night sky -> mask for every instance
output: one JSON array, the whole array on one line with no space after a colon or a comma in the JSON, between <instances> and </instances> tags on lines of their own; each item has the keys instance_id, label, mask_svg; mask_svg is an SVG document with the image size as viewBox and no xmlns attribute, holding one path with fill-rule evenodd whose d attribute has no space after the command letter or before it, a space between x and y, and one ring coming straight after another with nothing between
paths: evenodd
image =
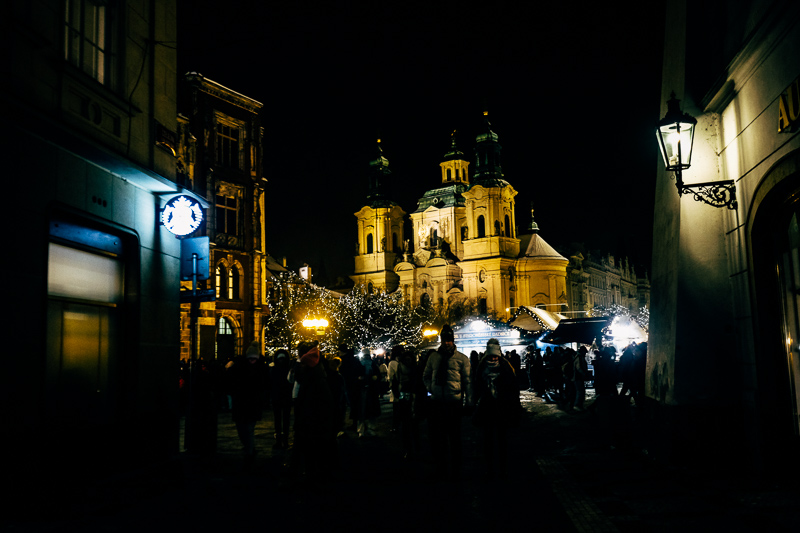
<instances>
[{"instance_id":1,"label":"night sky","mask_svg":"<svg viewBox=\"0 0 800 533\"><path fill-rule=\"evenodd\" d=\"M439 164L450 147L451 132L472 165L475 136L486 110L502 147L501 160L506 180L518 191L516 209L518 226L528 227L531 201L542 238L556 247L575 242L630 258L635 265L649 270L652 234L653 197L658 155L654 132L659 112L663 1L643 2L634 9L611 3L554 2L549 8L533 2L502 2L413 1L376 3L368 8L361 2L265 2L261 0L179 0L178 73L193 71L263 103L265 174L268 181L267 251L276 258L287 256L291 268L306 263L328 278L352 274L356 236L355 212L365 204L368 162L376 157L378 137L394 176L392 197L409 214L425 191L441 185Z\"/></svg>"}]
</instances>

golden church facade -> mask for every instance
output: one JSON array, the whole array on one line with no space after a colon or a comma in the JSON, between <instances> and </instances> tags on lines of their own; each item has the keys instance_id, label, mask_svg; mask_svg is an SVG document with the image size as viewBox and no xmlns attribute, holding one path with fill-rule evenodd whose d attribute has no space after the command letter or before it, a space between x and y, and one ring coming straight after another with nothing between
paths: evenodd
<instances>
[{"instance_id":1,"label":"golden church facade","mask_svg":"<svg viewBox=\"0 0 800 533\"><path fill-rule=\"evenodd\" d=\"M401 291L404 299L414 305L441 306L472 299L479 313L506 319L514 307L542 305L558 307L567 305L566 270L569 261L543 240L534 221L524 234L517 234L515 206L516 189L504 179L500 162L500 144L487 119L483 131L476 137L476 155L474 167L457 148L453 137L451 148L440 164L442 186L426 191L418 201L417 209L409 214L411 235L403 235L405 211L388 199L385 186L390 174L387 160L381 155L371 163L369 203L358 212L358 241L353 282L363 284L367 291L384 290L388 292Z\"/></svg>"}]
</instances>

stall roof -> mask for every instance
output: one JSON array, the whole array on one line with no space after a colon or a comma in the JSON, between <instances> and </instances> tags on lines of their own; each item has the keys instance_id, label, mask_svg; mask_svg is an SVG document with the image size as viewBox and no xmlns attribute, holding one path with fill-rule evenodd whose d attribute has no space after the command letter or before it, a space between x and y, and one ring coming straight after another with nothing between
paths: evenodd
<instances>
[{"instance_id":1,"label":"stall roof","mask_svg":"<svg viewBox=\"0 0 800 533\"><path fill-rule=\"evenodd\" d=\"M590 344L596 339L600 340L603 336L603 329L610 324L612 317L593 317L587 318L565 319L559 322L558 327L553 331L543 337L540 342L558 345L572 343Z\"/></svg>"},{"instance_id":2,"label":"stall roof","mask_svg":"<svg viewBox=\"0 0 800 533\"><path fill-rule=\"evenodd\" d=\"M555 330L561 320L565 319L564 315L549 312L543 309L529 306L520 306L515 315L509 322L509 324L529 331L537 332L543 330Z\"/></svg>"}]
</instances>

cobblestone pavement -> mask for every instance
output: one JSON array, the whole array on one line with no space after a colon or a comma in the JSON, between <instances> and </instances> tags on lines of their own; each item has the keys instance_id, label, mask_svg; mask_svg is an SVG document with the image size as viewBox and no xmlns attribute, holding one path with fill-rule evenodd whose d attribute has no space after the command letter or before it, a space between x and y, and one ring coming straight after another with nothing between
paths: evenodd
<instances>
[{"instance_id":1,"label":"cobblestone pavement","mask_svg":"<svg viewBox=\"0 0 800 533\"><path fill-rule=\"evenodd\" d=\"M339 465L328 478L315 482L290 469L291 450L273 450L271 414L257 425L257 462L245 469L235 428L228 412L218 414L217 452L206 458L181 453L168 463L135 472L115 474L91 484L71 488L43 486L40 502L30 502L0 519L0 531L139 531L151 529L188 528L199 531L231 531L238 528L286 526L300 532L319 527L345 528L349 531L407 531L411 530L482 531L520 527L554 532L781 531L800 531L797 511L800 493L788 480L757 485L653 463L633 438L624 451L613 446L615 439L607 430L602 410L593 405L590 390L587 411L569 412L530 393L520 393L526 414L512 435L513 466L506 480L484 481L479 435L466 418L463 425L464 471L460 481L434 478L424 437L421 459L403 460L399 435L391 431L391 404L384 401L375 436L360 439L350 430L338 439L338 450L321 451Z\"/></svg>"}]
</instances>

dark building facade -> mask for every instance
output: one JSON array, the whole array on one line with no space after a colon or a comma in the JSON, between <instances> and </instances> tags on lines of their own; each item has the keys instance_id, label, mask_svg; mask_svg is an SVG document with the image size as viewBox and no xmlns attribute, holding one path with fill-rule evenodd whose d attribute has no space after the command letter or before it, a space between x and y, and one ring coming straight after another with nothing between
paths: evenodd
<instances>
[{"instance_id":1,"label":"dark building facade","mask_svg":"<svg viewBox=\"0 0 800 533\"><path fill-rule=\"evenodd\" d=\"M22 349L4 351L1 389L10 408L6 422L16 463L29 467L51 461L83 472L91 467L110 468L115 456L133 460L161 457L177 450L178 390L177 384L180 242L159 223L160 211L179 193L207 207L204 199L176 182L176 6L173 0L118 2L33 0L12 2L4 11L7 29L0 38L6 77L0 90L8 189L17 193L5 212L16 229L6 248L25 260L3 262L3 271L14 310L5 319L9 330L23 335Z\"/></svg>"},{"instance_id":2,"label":"dark building facade","mask_svg":"<svg viewBox=\"0 0 800 533\"><path fill-rule=\"evenodd\" d=\"M800 299L800 238L798 212L800 203L800 3L786 0L703 2L666 1L665 38L660 118L667 115L669 99L679 99L680 111L697 119L693 144L683 139L682 148L691 147L691 166L681 172L686 185L714 183L705 200L736 200L718 208L699 200L702 186L678 195L675 176L662 161L657 174L651 288L650 343L647 364L647 395L655 404L651 414L659 433L655 440L664 456L746 468L787 472L800 463Z\"/></svg>"}]
</instances>

